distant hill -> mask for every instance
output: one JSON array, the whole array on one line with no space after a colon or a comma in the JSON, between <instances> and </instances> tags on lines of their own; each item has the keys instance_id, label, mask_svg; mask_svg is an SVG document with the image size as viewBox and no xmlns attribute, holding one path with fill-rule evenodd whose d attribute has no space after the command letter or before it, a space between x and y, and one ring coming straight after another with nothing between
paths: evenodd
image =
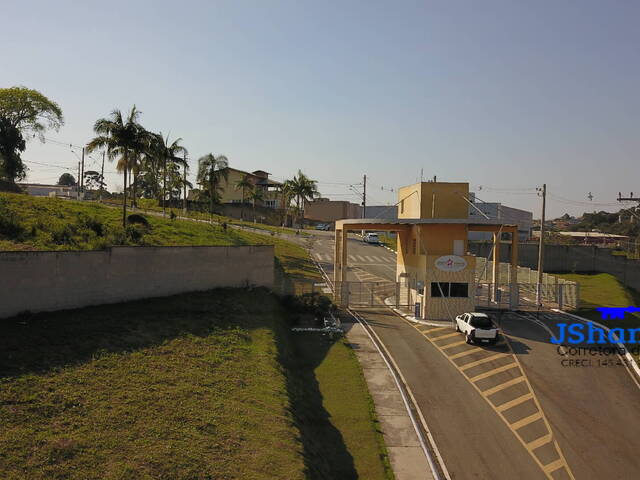
<instances>
[{"instance_id":1,"label":"distant hill","mask_svg":"<svg viewBox=\"0 0 640 480\"><path fill-rule=\"evenodd\" d=\"M640 218L635 218L634 222L631 221L632 215L626 210L621 210L616 213L611 213L603 211L591 213L585 213L578 219L578 223L567 226L567 231L591 231L596 230L600 232L621 235L625 235L633 238L640 235ZM624 221L619 222L620 215Z\"/></svg>"}]
</instances>

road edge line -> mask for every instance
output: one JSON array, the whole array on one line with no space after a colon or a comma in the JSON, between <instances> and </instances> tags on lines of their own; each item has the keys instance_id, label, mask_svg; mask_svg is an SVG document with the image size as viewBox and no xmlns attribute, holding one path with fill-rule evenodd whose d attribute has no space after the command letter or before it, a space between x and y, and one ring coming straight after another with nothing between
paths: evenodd
<instances>
[{"instance_id":1,"label":"road edge line","mask_svg":"<svg viewBox=\"0 0 640 480\"><path fill-rule=\"evenodd\" d=\"M433 449L437 458L437 462L444 475L447 480L451 479L445 464L428 427L411 391L395 361L382 341L364 318L347 307L347 311L361 324L382 358L393 377L397 387L401 395L408 414L435 479L440 480L441 478L436 465L436 461L432 456L419 428L413 412L409 404L409 400L403 390L403 386L411 398L411 402L418 413L423 427L424 428L430 445ZM384 351L382 353L381 346ZM389 361L394 365L392 366Z\"/></svg>"}]
</instances>

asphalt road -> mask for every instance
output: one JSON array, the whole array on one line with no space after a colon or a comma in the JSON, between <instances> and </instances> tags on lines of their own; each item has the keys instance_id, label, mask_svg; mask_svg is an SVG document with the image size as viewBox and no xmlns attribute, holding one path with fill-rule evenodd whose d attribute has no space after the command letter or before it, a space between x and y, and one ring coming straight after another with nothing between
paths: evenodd
<instances>
[{"instance_id":1,"label":"asphalt road","mask_svg":"<svg viewBox=\"0 0 640 480\"><path fill-rule=\"evenodd\" d=\"M550 335L558 335L557 322L571 322L568 317L550 312L533 313L505 313L497 318L508 341L493 347L476 347L463 344L462 336L449 329L414 325L384 308L358 310L369 322L398 364L434 437L448 471L453 479L614 479L640 479L640 388L635 378L617 357L574 355L575 350L559 349L550 343ZM382 247L367 245L355 238L349 240L348 281L393 281L395 277L395 255ZM311 242L311 252L330 276L332 272L333 239L332 232L320 232Z\"/></svg>"}]
</instances>

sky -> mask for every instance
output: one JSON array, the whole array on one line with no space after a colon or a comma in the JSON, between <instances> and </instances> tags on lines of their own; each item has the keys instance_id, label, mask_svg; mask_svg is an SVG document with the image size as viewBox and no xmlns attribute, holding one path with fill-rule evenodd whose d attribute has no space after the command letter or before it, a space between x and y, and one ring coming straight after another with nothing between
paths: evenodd
<instances>
[{"instance_id":1,"label":"sky","mask_svg":"<svg viewBox=\"0 0 640 480\"><path fill-rule=\"evenodd\" d=\"M227 155L231 166L243 170L267 170L276 181L292 177L299 169L317 181L323 197L358 202L363 175L367 175L367 204L395 205L398 187L436 176L438 181L467 181L478 198L532 211L539 218L541 200L535 188L547 183L547 217L598 210L618 211L617 193L638 192L640 49L640 3L633 1L554 0L516 1L275 1L129 1L93 2L0 0L4 39L0 44L0 87L22 85L39 90L62 107L66 125L45 135L50 141L30 140L23 157L29 168L28 182L51 183L68 169L76 175L78 147L91 140L93 123L116 108L126 111L136 104L145 128L182 138L189 154L193 182L199 157L209 152ZM111 172L106 176L111 189L122 184L121 176ZM87 160L86 170L98 169L101 157L97 153ZM115 173L115 165L107 163L104 170Z\"/></svg>"}]
</instances>

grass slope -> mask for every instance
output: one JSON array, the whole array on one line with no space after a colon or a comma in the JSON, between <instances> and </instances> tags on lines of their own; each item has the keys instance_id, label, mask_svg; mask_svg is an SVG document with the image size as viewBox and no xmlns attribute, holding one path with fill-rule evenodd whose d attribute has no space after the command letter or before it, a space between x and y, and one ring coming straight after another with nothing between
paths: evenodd
<instances>
[{"instance_id":1,"label":"grass slope","mask_svg":"<svg viewBox=\"0 0 640 480\"><path fill-rule=\"evenodd\" d=\"M296 431L292 425L285 374L278 360L278 337L284 335L281 310L274 297L261 289L250 293L231 289L39 315L27 320L18 318L3 323L4 334L0 338L0 422L4 428L0 441L0 477L7 479L228 479L303 478L304 467Z\"/></svg>"},{"instance_id":2,"label":"grass slope","mask_svg":"<svg viewBox=\"0 0 640 480\"><path fill-rule=\"evenodd\" d=\"M286 326L285 313L274 296L261 291L220 290L200 293L4 320L0 337L0 421L4 428L0 441L0 478L234 479L239 478L381 479L393 478L371 401L358 361L346 341L331 342L313 334L291 335ZM304 248L275 235L263 235L200 223L147 216L151 228L133 236L121 228L121 211L95 204L0 193L0 250L91 250L117 244L150 245L221 245L274 244L279 275L282 282L313 281L320 277Z\"/></svg>"}]
</instances>

